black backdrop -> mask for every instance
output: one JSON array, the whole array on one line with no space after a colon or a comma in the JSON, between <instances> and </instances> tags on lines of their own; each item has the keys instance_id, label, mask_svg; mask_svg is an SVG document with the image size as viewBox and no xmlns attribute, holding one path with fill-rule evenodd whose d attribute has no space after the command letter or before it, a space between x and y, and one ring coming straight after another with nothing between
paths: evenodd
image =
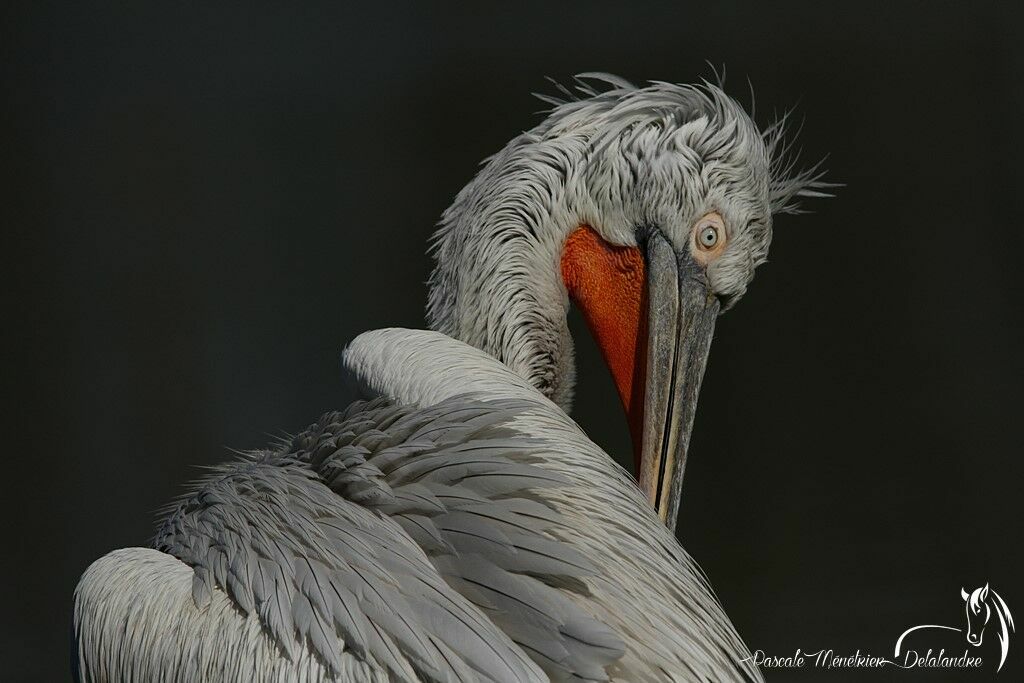
<instances>
[{"instance_id":1,"label":"black backdrop","mask_svg":"<svg viewBox=\"0 0 1024 683\"><path fill-rule=\"evenodd\" d=\"M341 345L363 329L421 325L428 267L424 244L438 216L483 158L538 120L532 92L582 70L608 70L629 78L689 81L712 74L704 60L727 65L727 89L747 102L747 76L755 87L760 120L798 102L807 160L829 153L830 176L848 185L809 216L779 218L771 256L740 305L720 321L698 413L679 536L705 568L748 645L778 654L826 648L887 654L901 630L918 623L961 624L960 587L991 582L1013 608L1024 609L1020 542L1022 311L1022 30L1008 7L927 3L678 3L658 8L630 3L542 4L470 9L438 6L244 4L232 8L130 3L7 6L2 30L3 88L5 280L5 457L4 668L12 680L56 680L66 675L71 595L87 563L115 547L146 544L156 510L204 465L230 456L225 447L252 448L345 402L337 364ZM610 453L628 453L624 420L594 347L574 318L580 352L578 421ZM982 680L981 674L887 672L771 672L773 680ZM1003 679L1024 672L1020 643L1012 644ZM989 635L985 671L997 655Z\"/></svg>"}]
</instances>

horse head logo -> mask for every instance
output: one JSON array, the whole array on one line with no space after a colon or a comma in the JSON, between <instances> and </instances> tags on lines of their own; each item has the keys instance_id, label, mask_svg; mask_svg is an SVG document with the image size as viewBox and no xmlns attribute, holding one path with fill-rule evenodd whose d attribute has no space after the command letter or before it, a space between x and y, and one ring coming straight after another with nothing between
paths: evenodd
<instances>
[{"instance_id":1,"label":"horse head logo","mask_svg":"<svg viewBox=\"0 0 1024 683\"><path fill-rule=\"evenodd\" d=\"M992 610L987 602L990 594L987 582L984 587L976 589L969 593L961 587L961 596L965 603L965 609L967 620L966 634L968 643L975 646L981 645L985 628L991 618Z\"/></svg>"},{"instance_id":2,"label":"horse head logo","mask_svg":"<svg viewBox=\"0 0 1024 683\"><path fill-rule=\"evenodd\" d=\"M967 622L966 629L936 624L924 624L908 628L897 640L894 653L898 658L903 650L903 643L910 634L922 630L943 630L965 633L968 644L974 647L981 646L986 628L994 621L992 628L998 628L996 635L1000 646L1000 658L997 672L1002 668L1007 656L1009 645L1009 633L1015 629L1013 619L1009 609L1001 597L986 584L969 592L961 587L961 597L963 601Z\"/></svg>"},{"instance_id":3,"label":"horse head logo","mask_svg":"<svg viewBox=\"0 0 1024 683\"><path fill-rule=\"evenodd\" d=\"M1009 633L1015 629L1012 616L1006 604L998 594L986 583L983 587L977 588L970 592L961 587L961 597L964 601L967 624L965 631L967 642L973 646L981 646L985 629L994 615L997 617L999 630L997 634L1001 649L1000 670L1007 656L1009 641Z\"/></svg>"}]
</instances>

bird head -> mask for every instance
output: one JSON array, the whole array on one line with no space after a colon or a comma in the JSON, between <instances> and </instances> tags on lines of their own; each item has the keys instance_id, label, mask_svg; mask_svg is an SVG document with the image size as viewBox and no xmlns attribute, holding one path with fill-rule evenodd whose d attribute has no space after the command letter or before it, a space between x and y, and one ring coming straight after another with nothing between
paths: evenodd
<instances>
[{"instance_id":1,"label":"bird head","mask_svg":"<svg viewBox=\"0 0 1024 683\"><path fill-rule=\"evenodd\" d=\"M579 308L610 370L630 426L638 484L664 521L674 529L697 398L717 317L743 297L757 267L766 260L771 239L773 214L797 211L799 197L826 196L817 168L795 173L785 140L785 118L761 131L742 107L715 84L681 85L655 82L641 89L605 73L579 76L577 95L563 88L563 98L542 98L554 106L543 123L516 138L489 160L444 215L432 248L437 265L431 277L428 319L434 328L479 347L503 361L567 411L571 405L574 376L572 342L566 320L570 302ZM588 79L604 82L611 88L598 91Z\"/></svg>"}]
</instances>

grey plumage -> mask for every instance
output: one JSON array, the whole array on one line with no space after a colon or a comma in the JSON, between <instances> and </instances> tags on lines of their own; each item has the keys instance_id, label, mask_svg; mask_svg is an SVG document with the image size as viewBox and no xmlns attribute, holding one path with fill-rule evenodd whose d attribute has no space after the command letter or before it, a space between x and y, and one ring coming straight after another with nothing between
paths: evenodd
<instances>
[{"instance_id":1,"label":"grey plumage","mask_svg":"<svg viewBox=\"0 0 1024 683\"><path fill-rule=\"evenodd\" d=\"M613 681L714 681L761 680L760 674L703 574L649 505L630 476L584 434L568 416L518 374L481 351L434 332L388 329L364 333L351 343L342 358L347 371L366 396L389 396L404 404L426 406L466 393L527 401L528 407L512 418L509 426L527 435L543 439L546 447L535 465L565 477L567 484L537 491L566 521L558 532L559 540L581 553L594 565L595 573L583 579L588 595L564 593L621 636L627 651L607 669Z\"/></svg>"},{"instance_id":2,"label":"grey plumage","mask_svg":"<svg viewBox=\"0 0 1024 683\"><path fill-rule=\"evenodd\" d=\"M380 681L758 680L756 668L738 661L747 653L702 575L636 491L634 483L557 408L491 358L436 333L388 330L363 334L347 351L346 363L368 396L382 396L325 416L285 445L245 456L210 473L169 511L155 539L156 550L125 549L100 558L85 574L76 593L76 654L82 680L299 680Z\"/></svg>"},{"instance_id":3,"label":"grey plumage","mask_svg":"<svg viewBox=\"0 0 1024 683\"><path fill-rule=\"evenodd\" d=\"M283 448L257 452L216 469L172 510L156 536L155 547L193 567L191 594L197 611L208 610L214 590L225 591L243 615L255 614L286 660L294 660L303 649L311 649L333 676L343 674L343 650L398 680L458 681L469 680L520 681L538 679L523 652L528 651L553 680L608 680L603 667L623 654L621 639L547 584L584 591L580 578L594 571L585 557L548 536L565 521L533 494L536 490L565 483L563 478L530 464L539 444L500 428L523 404L514 402L483 403L468 397L451 399L424 410L411 410L380 399L326 415ZM512 647L495 623L520 647Z\"/></svg>"},{"instance_id":4,"label":"grey plumage","mask_svg":"<svg viewBox=\"0 0 1024 683\"><path fill-rule=\"evenodd\" d=\"M219 467L167 512L153 548L115 550L88 567L75 593L75 662L80 680L429 681L746 681L762 679L701 571L665 527L632 479L568 419L574 378L566 287L558 272L558 255L569 231L586 223L612 245L636 246L636 226L656 225L676 251L685 251L692 221L713 205L734 228L727 251L706 271L711 292L729 304L741 296L768 251L772 213L795 210L795 199L822 191L816 172L795 173L785 158L781 123L761 133L740 107L716 87L657 84L638 89L615 77L601 76L612 88L605 93L581 83L582 100L567 92L543 123L509 143L456 198L434 240L428 319L441 333L384 329L360 335L344 353L345 368L370 401L327 415L292 441Z\"/></svg>"}]
</instances>

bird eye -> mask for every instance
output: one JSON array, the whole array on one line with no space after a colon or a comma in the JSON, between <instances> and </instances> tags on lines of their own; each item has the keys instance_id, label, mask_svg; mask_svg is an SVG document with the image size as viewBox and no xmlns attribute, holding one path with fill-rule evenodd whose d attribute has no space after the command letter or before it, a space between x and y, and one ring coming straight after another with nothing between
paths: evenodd
<instances>
[{"instance_id":1,"label":"bird eye","mask_svg":"<svg viewBox=\"0 0 1024 683\"><path fill-rule=\"evenodd\" d=\"M710 249L717 245L718 239L718 232L716 227L708 225L702 228L698 237L699 244L706 249Z\"/></svg>"},{"instance_id":2,"label":"bird eye","mask_svg":"<svg viewBox=\"0 0 1024 683\"><path fill-rule=\"evenodd\" d=\"M693 252L698 261L705 265L718 256L724 249L727 238L724 220L718 212L710 212L699 219L694 226L692 235L693 245Z\"/></svg>"}]
</instances>

